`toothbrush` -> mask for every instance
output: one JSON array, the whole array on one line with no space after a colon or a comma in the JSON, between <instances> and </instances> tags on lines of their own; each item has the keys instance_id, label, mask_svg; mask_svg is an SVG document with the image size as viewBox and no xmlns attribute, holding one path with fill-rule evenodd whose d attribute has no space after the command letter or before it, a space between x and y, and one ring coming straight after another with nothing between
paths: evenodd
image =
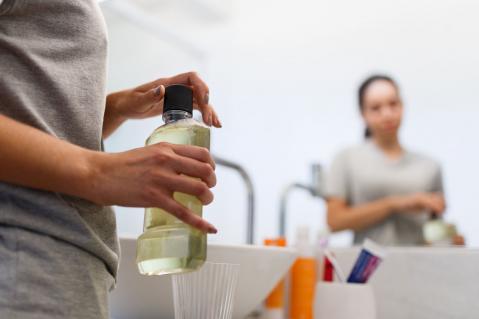
<instances>
[{"instance_id":1,"label":"toothbrush","mask_svg":"<svg viewBox=\"0 0 479 319\"><path fill-rule=\"evenodd\" d=\"M334 270L340 282L344 283L345 281L345 277L344 273L339 265L338 261L337 260L331 252L327 249L325 249L324 252L325 255L329 260L330 261L334 268Z\"/></svg>"}]
</instances>

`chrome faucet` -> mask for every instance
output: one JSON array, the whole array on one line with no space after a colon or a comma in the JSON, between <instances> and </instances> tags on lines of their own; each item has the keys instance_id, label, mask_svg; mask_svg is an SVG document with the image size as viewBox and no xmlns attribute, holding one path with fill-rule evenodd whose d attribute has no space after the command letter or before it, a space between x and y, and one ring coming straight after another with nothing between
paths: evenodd
<instances>
[{"instance_id":1,"label":"chrome faucet","mask_svg":"<svg viewBox=\"0 0 479 319\"><path fill-rule=\"evenodd\" d=\"M279 227L279 233L280 237L286 237L286 227L287 205L287 200L289 195L292 191L296 189L300 189L305 190L310 193L312 197L324 198L325 193L323 187L324 187L323 176L323 172L322 168L320 164L314 164L311 166L312 178L311 184L293 183L287 186L283 191L281 195L280 202Z\"/></svg>"},{"instance_id":2,"label":"chrome faucet","mask_svg":"<svg viewBox=\"0 0 479 319\"><path fill-rule=\"evenodd\" d=\"M254 188L250 177L246 171L242 166L238 164L222 158L217 156L213 156L214 159L217 165L223 166L234 170L238 172L242 179L246 187L247 193L248 210L247 213L247 221L246 240L247 244L254 244L254 237L255 215L255 201Z\"/></svg>"}]
</instances>

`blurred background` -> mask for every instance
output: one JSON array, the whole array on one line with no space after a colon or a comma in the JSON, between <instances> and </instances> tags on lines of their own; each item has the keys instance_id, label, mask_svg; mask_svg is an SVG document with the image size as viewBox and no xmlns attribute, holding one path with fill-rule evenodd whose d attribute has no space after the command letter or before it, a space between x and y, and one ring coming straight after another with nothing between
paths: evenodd
<instances>
[{"instance_id":1,"label":"blurred background","mask_svg":"<svg viewBox=\"0 0 479 319\"><path fill-rule=\"evenodd\" d=\"M405 1L379 0L298 0L294 1L268 0L106 0L101 3L108 27L110 44L108 89L112 91L131 87L154 79L192 70L198 71L210 87L210 100L219 113L224 128L212 132L212 153L239 163L251 174L256 192L256 243L261 243L263 238L277 235L280 193L290 182L309 182L311 163L320 163L327 168L338 151L362 141L364 128L358 111L356 93L361 80L375 72L387 73L399 81L405 105L406 117L401 133L406 147L432 156L442 164L448 206L445 219L455 223L466 238L468 246L479 246L479 171L477 167L479 160L479 41L479 2L471 0L427 0ZM246 192L242 181L235 172L219 167L214 203L205 209L205 217L219 228L219 234L209 237L210 242L243 243L246 239ZM298 225L309 224L314 231L325 228L325 203L303 192L295 192L289 198L287 234L290 238ZM147 136L162 123L161 118L139 121L130 121L105 142L108 152L118 152L142 146ZM117 212L120 235L138 235L142 232L143 209L118 208ZM350 246L352 236L348 231L333 235L332 245Z\"/></svg>"}]
</instances>

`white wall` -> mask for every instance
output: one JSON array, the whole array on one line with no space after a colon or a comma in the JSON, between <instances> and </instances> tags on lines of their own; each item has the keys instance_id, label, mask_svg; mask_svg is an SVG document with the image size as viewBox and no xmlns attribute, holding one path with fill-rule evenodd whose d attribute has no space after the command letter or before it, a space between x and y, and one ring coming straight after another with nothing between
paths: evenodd
<instances>
[{"instance_id":1,"label":"white wall","mask_svg":"<svg viewBox=\"0 0 479 319\"><path fill-rule=\"evenodd\" d=\"M476 166L479 161L479 126L475 123L479 118L479 1L436 1L349 0L321 1L237 0L199 13L195 10L188 10L189 1L174 2L164 0L154 7L146 6L145 12L158 18L158 33L145 30L115 13L108 1L104 7L110 34L110 68L109 85L111 90L131 86L159 77L194 69L199 71L210 85L212 101L221 116L225 128L213 132L213 152L241 163L252 175L257 191L257 243L267 236L276 235L279 194L284 186L293 181L308 181L309 164L318 161L327 165L341 148L361 141L362 125L356 110L356 89L360 80L374 71L388 72L399 80L406 103L407 114L401 137L407 146L434 156L443 163L449 204L447 219L455 221L471 245L479 245L479 191L476 186L479 176ZM210 237L211 241L238 243L244 241L245 195L239 177L219 167L215 202L206 209L206 217L220 228L220 235ZM301 193L296 193L291 197L288 235L292 236L296 225L307 223L318 229L324 226L324 204ZM128 123L107 141L108 151L119 151L141 146L151 131L162 122L159 118ZM120 233L141 233L142 215L140 209L118 209ZM163 28L176 32L179 37L186 39L195 50L189 52L163 35ZM336 245L349 243L349 233L335 238Z\"/></svg>"}]
</instances>

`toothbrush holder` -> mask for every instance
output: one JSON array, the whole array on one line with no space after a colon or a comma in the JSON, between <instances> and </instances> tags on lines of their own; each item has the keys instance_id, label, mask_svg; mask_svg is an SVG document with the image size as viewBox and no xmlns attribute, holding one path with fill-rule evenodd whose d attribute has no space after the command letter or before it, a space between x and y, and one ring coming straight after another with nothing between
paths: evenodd
<instances>
[{"instance_id":1,"label":"toothbrush holder","mask_svg":"<svg viewBox=\"0 0 479 319\"><path fill-rule=\"evenodd\" d=\"M370 285L364 284L329 283L318 282L316 289L314 307L314 318L319 319L376 319L376 303L373 289Z\"/></svg>"}]
</instances>

